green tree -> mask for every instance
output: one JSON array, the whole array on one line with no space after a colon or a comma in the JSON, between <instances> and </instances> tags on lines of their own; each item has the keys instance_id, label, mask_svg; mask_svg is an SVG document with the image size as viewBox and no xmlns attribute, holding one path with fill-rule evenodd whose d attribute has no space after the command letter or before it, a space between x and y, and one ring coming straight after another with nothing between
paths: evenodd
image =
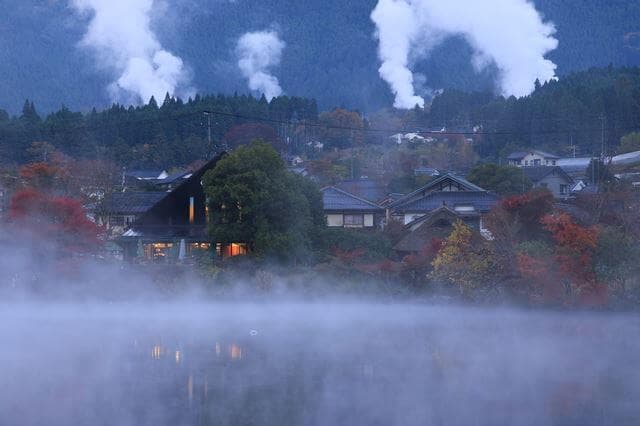
<instances>
[{"instance_id":1,"label":"green tree","mask_svg":"<svg viewBox=\"0 0 640 426\"><path fill-rule=\"evenodd\" d=\"M214 168L206 173L203 180L205 192L209 200L210 216L210 235L215 242L224 244L239 242L247 243L252 254L260 258L285 262L302 263L310 262L317 247L321 228L324 224L321 195L318 189L309 181L288 171L278 153L267 142L255 141L248 145L242 146L220 160Z\"/></svg>"},{"instance_id":2,"label":"green tree","mask_svg":"<svg viewBox=\"0 0 640 426\"><path fill-rule=\"evenodd\" d=\"M530 180L526 177L521 169L515 167L501 166L491 163L479 165L472 169L470 173L467 177L469 181L485 189L493 191L501 195L510 196L523 193L529 190L532 186Z\"/></svg>"},{"instance_id":3,"label":"green tree","mask_svg":"<svg viewBox=\"0 0 640 426\"><path fill-rule=\"evenodd\" d=\"M620 145L618 151L619 154L622 154L631 152L640 151L640 132L634 132L629 134L622 137Z\"/></svg>"}]
</instances>

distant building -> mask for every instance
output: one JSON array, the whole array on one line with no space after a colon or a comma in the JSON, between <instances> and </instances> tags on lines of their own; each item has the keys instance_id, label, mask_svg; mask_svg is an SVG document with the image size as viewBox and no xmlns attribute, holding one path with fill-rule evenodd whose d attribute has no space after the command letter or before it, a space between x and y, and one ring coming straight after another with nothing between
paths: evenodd
<instances>
[{"instance_id":1,"label":"distant building","mask_svg":"<svg viewBox=\"0 0 640 426\"><path fill-rule=\"evenodd\" d=\"M406 134L398 133L393 135L388 138L398 145L405 143L411 142L416 143L424 143L427 139L416 132L411 132Z\"/></svg>"},{"instance_id":2,"label":"distant building","mask_svg":"<svg viewBox=\"0 0 640 426\"><path fill-rule=\"evenodd\" d=\"M157 179L150 182L156 187L160 190L168 191L175 188L191 177L192 173L184 171L178 172L161 179Z\"/></svg>"},{"instance_id":3,"label":"distant building","mask_svg":"<svg viewBox=\"0 0 640 426\"><path fill-rule=\"evenodd\" d=\"M97 211L96 217L98 225L103 226L110 237L120 236L126 232L140 216L146 212L169 193L165 192L117 192L109 195L103 200Z\"/></svg>"},{"instance_id":4,"label":"distant building","mask_svg":"<svg viewBox=\"0 0 640 426\"><path fill-rule=\"evenodd\" d=\"M400 221L406 225L431 213L444 206L463 217L476 217L479 226L480 219L483 214L488 213L497 202L499 197L460 177L450 174L445 174L417 190L398 199L388 206L390 218Z\"/></svg>"},{"instance_id":5,"label":"distant building","mask_svg":"<svg viewBox=\"0 0 640 426\"><path fill-rule=\"evenodd\" d=\"M210 236L207 229L208 217L208 208L202 184L202 179L205 173L214 167L224 153L209 162L169 192L158 193L158 200L150 200L141 207L142 212L116 241L123 249L124 258L128 260L134 259L158 262L169 262L176 261L196 251L214 250L221 258L245 254L249 251L247 245L242 242L223 244L215 243L215 238Z\"/></svg>"},{"instance_id":6,"label":"distant building","mask_svg":"<svg viewBox=\"0 0 640 426\"><path fill-rule=\"evenodd\" d=\"M358 179L353 179L340 181L333 186L358 197L377 204L387 196L386 189L384 185L374 180L367 178L362 178Z\"/></svg>"},{"instance_id":7,"label":"distant building","mask_svg":"<svg viewBox=\"0 0 640 426\"><path fill-rule=\"evenodd\" d=\"M507 156L508 164L512 166L521 167L548 166L555 166L560 157L550 153L538 150L530 150L526 151L515 152Z\"/></svg>"},{"instance_id":8,"label":"distant building","mask_svg":"<svg viewBox=\"0 0 640 426\"><path fill-rule=\"evenodd\" d=\"M385 210L379 205L335 187L331 186L322 189L324 211L328 227L335 228L350 228L373 229L380 227L382 225Z\"/></svg>"},{"instance_id":9,"label":"distant building","mask_svg":"<svg viewBox=\"0 0 640 426\"><path fill-rule=\"evenodd\" d=\"M414 176L423 176L436 177L441 175L440 171L434 168L428 167L419 167L414 169Z\"/></svg>"},{"instance_id":10,"label":"distant building","mask_svg":"<svg viewBox=\"0 0 640 426\"><path fill-rule=\"evenodd\" d=\"M444 238L449 235L455 222L460 221L464 222L478 234L490 239L490 233L484 227L484 217L499 200L498 196L483 189L460 177L450 174L445 174L419 189L389 204L388 209L390 218L402 222L405 226L405 231L403 236L394 248L399 254L407 254L420 251L431 242L433 238Z\"/></svg>"},{"instance_id":11,"label":"distant building","mask_svg":"<svg viewBox=\"0 0 640 426\"><path fill-rule=\"evenodd\" d=\"M125 173L125 177L140 180L158 180L167 178L170 175L164 170L159 171L145 170L141 170L139 171L130 171Z\"/></svg>"},{"instance_id":12,"label":"distant building","mask_svg":"<svg viewBox=\"0 0 640 426\"><path fill-rule=\"evenodd\" d=\"M592 159L593 158L587 157L579 157L575 158L561 158L557 160L556 165L562 168L573 180L577 182L582 180L583 181L587 180L587 170Z\"/></svg>"},{"instance_id":13,"label":"distant building","mask_svg":"<svg viewBox=\"0 0 640 426\"><path fill-rule=\"evenodd\" d=\"M617 166L628 166L633 165L640 164L640 151L634 151L636 152L631 152L623 154L618 155L611 158L611 163Z\"/></svg>"},{"instance_id":14,"label":"distant building","mask_svg":"<svg viewBox=\"0 0 640 426\"><path fill-rule=\"evenodd\" d=\"M535 166L533 167L524 167L523 170L524 175L532 182L534 188L546 188L558 199L568 198L573 190L575 183L573 179L559 166L546 167L548 166Z\"/></svg>"}]
</instances>

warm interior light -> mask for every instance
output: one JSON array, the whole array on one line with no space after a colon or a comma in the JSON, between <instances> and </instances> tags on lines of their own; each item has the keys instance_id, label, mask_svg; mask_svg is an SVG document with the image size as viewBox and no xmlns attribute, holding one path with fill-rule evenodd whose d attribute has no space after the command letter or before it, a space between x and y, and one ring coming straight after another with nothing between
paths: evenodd
<instances>
[{"instance_id":1,"label":"warm interior light","mask_svg":"<svg viewBox=\"0 0 640 426\"><path fill-rule=\"evenodd\" d=\"M194 223L195 219L195 201L194 197L190 197L189 200L189 223L192 224Z\"/></svg>"}]
</instances>

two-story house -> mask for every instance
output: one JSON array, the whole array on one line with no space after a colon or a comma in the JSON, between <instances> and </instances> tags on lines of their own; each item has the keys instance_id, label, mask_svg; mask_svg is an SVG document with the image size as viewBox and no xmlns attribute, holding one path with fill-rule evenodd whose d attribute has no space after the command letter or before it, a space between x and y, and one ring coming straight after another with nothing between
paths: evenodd
<instances>
[{"instance_id":1,"label":"two-story house","mask_svg":"<svg viewBox=\"0 0 640 426\"><path fill-rule=\"evenodd\" d=\"M560 157L550 153L539 150L530 150L526 151L514 152L507 157L508 163L509 165L517 167L551 166L555 166Z\"/></svg>"},{"instance_id":2,"label":"two-story house","mask_svg":"<svg viewBox=\"0 0 640 426\"><path fill-rule=\"evenodd\" d=\"M525 167L522 169L523 173L532 183L534 188L543 188L547 189L553 194L556 199L561 199L568 198L575 185L575 183L571 176L566 173L561 166L554 166L550 167L546 166L536 166L532 167Z\"/></svg>"},{"instance_id":3,"label":"two-story house","mask_svg":"<svg viewBox=\"0 0 640 426\"><path fill-rule=\"evenodd\" d=\"M383 222L385 210L377 204L355 195L337 187L330 186L322 189L323 203L327 226L331 228L348 228L371 229L379 228Z\"/></svg>"}]
</instances>

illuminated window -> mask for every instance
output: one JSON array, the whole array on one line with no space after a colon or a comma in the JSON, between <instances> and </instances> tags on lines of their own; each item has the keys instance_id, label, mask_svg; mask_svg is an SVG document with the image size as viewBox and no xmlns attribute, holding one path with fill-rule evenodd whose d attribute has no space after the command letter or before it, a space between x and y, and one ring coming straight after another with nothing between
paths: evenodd
<instances>
[{"instance_id":1,"label":"illuminated window","mask_svg":"<svg viewBox=\"0 0 640 426\"><path fill-rule=\"evenodd\" d=\"M168 258L170 253L173 248L173 243L154 243L152 244L144 244L144 250L145 258L149 260L160 260Z\"/></svg>"},{"instance_id":2,"label":"illuminated window","mask_svg":"<svg viewBox=\"0 0 640 426\"><path fill-rule=\"evenodd\" d=\"M189 200L189 223L192 224L194 223L195 219L195 201L194 197L190 197Z\"/></svg>"},{"instance_id":3,"label":"illuminated window","mask_svg":"<svg viewBox=\"0 0 640 426\"><path fill-rule=\"evenodd\" d=\"M190 251L197 250L199 250L206 251L210 249L211 245L210 243L193 243L189 245Z\"/></svg>"},{"instance_id":4,"label":"illuminated window","mask_svg":"<svg viewBox=\"0 0 640 426\"><path fill-rule=\"evenodd\" d=\"M237 256L244 255L248 254L248 248L246 244L242 243L234 243L227 245L225 248L225 257L232 257Z\"/></svg>"}]
</instances>

